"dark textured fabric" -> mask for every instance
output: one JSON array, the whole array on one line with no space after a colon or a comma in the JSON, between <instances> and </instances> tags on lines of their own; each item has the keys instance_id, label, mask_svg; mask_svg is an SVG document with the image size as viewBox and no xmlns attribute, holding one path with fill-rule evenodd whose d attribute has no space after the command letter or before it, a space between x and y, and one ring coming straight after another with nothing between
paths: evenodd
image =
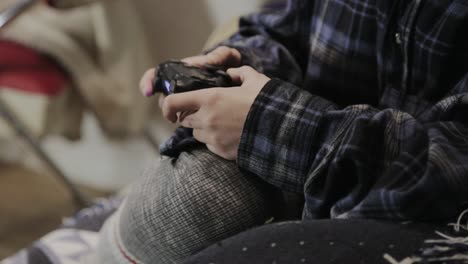
<instances>
[{"instance_id":1,"label":"dark textured fabric","mask_svg":"<svg viewBox=\"0 0 468 264\"><path fill-rule=\"evenodd\" d=\"M178 127L174 132L172 136L160 146L160 153L165 156L173 157L177 157L184 151L188 151L205 146L193 137L193 129L189 128L182 127Z\"/></svg>"},{"instance_id":2,"label":"dark textured fabric","mask_svg":"<svg viewBox=\"0 0 468 264\"><path fill-rule=\"evenodd\" d=\"M250 230L218 243L204 250L187 260L184 264L205 264L209 263L224 264L251 263L262 264L301 263L341 264L345 263L354 264L370 264L389 263L384 257L385 253L396 259L402 259L419 249L425 239L436 237L433 229L445 227L417 224L403 224L380 222L365 220L315 220L303 222L293 222L269 225Z\"/></svg>"},{"instance_id":3,"label":"dark textured fabric","mask_svg":"<svg viewBox=\"0 0 468 264\"><path fill-rule=\"evenodd\" d=\"M268 83L254 103L245 125L238 154L238 164L244 172L254 174L283 189L304 193L306 202L304 212L304 219L328 218L362 218L440 220L456 216L468 200L468 95L468 52L467 48L468 2L459 0L441 1L432 0L396 1L331 0L313 1L290 1L285 11L255 15L242 19L239 33L225 43L239 49L245 62L270 76L279 78Z\"/></svg>"}]
</instances>

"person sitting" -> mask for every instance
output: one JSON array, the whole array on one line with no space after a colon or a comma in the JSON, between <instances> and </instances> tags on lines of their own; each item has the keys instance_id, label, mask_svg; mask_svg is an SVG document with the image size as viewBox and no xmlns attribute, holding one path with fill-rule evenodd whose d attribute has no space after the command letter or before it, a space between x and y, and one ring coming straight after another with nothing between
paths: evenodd
<instances>
[{"instance_id":1,"label":"person sitting","mask_svg":"<svg viewBox=\"0 0 468 264\"><path fill-rule=\"evenodd\" d=\"M241 19L239 31L210 52L182 60L189 64L202 67L207 64L225 67L237 86L230 88L214 88L160 97L160 106L167 120L182 126L162 148L162 153L168 155L148 169L117 211L107 221L102 230L96 257L100 263L178 263L212 244L281 216L284 207L283 192L299 194L305 199L301 219L312 224L319 219L371 219L396 221L448 221L461 212L468 199L468 135L466 114L468 82L467 38L462 34L467 25L468 7L459 1L438 2L433 0L419 1L313 1L291 0L282 12L262 12ZM140 86L143 93L150 97L156 69L150 69L143 75Z\"/></svg>"},{"instance_id":2,"label":"person sitting","mask_svg":"<svg viewBox=\"0 0 468 264\"><path fill-rule=\"evenodd\" d=\"M383 263L385 251L400 257L408 256L443 223L453 220L468 203L468 135L466 114L468 82L468 39L462 34L468 23L468 7L462 1L319 1L289 0L284 10L258 13L241 19L238 32L206 53L182 60L188 64L202 67L207 63L225 68L237 86L230 88L214 88L160 97L160 106L167 120L182 125L160 150L166 157L153 163L123 200L107 200L83 211L64 223L64 228L48 235L29 251L20 253L2 263L28 263L31 259L38 263L54 251L54 263L59 263L63 254L74 263L84 259L89 263ZM467 256L465 240L443 237L449 240L411 263L421 263L429 255L445 251L430 260L451 263ZM150 69L142 77L140 87L143 95L152 96L156 69ZM300 196L303 206L292 207L287 197ZM462 213L456 226L459 230ZM395 263L390 256L386 260ZM301 221L282 222L293 219Z\"/></svg>"}]
</instances>

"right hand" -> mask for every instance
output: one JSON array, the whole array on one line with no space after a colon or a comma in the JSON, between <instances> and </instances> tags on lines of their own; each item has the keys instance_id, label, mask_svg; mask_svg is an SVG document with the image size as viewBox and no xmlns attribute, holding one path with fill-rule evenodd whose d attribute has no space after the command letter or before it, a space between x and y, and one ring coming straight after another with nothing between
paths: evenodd
<instances>
[{"instance_id":1,"label":"right hand","mask_svg":"<svg viewBox=\"0 0 468 264\"><path fill-rule=\"evenodd\" d=\"M235 49L224 46L220 46L209 53L205 55L200 55L186 58L181 60L190 65L201 67L206 64L217 66L221 66L226 68L234 68L240 66L241 58L241 54ZM143 94L148 97L153 95L152 92L156 69L152 68L145 72L140 82L140 89ZM164 95L161 95L159 99L159 105L161 106L164 99Z\"/></svg>"}]
</instances>

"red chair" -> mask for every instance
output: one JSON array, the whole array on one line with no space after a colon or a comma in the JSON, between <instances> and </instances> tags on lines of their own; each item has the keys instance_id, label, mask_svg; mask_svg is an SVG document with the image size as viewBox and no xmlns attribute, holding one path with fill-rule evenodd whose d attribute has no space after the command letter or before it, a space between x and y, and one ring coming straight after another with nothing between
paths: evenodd
<instances>
[{"instance_id":1,"label":"red chair","mask_svg":"<svg viewBox=\"0 0 468 264\"><path fill-rule=\"evenodd\" d=\"M35 94L52 98L61 93L66 85L69 81L67 75L57 63L50 58L32 49L16 43L0 39L0 87L7 89L12 89L24 93ZM86 206L87 202L85 198L73 184L68 179L42 148L38 140L34 135L4 100L0 96L0 115L6 122L31 148L38 157L49 167L50 167L58 179L62 181L69 190L76 205L80 207Z\"/></svg>"}]
</instances>

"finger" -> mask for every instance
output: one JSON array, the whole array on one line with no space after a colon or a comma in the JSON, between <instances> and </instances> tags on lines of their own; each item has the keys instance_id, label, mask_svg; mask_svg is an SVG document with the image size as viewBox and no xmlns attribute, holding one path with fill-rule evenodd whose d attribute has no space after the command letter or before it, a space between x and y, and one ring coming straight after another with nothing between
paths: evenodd
<instances>
[{"instance_id":1,"label":"finger","mask_svg":"<svg viewBox=\"0 0 468 264\"><path fill-rule=\"evenodd\" d=\"M208 144L209 142L208 138L209 138L207 134L206 136L206 131L205 131L201 129L194 129L193 131L193 135L195 139L203 143Z\"/></svg>"},{"instance_id":2,"label":"finger","mask_svg":"<svg viewBox=\"0 0 468 264\"><path fill-rule=\"evenodd\" d=\"M164 102L164 101L166 97L164 94L160 94L159 96L158 103L160 109L162 109Z\"/></svg>"},{"instance_id":3,"label":"finger","mask_svg":"<svg viewBox=\"0 0 468 264\"><path fill-rule=\"evenodd\" d=\"M162 109L164 117L171 122L175 123L178 120L177 113L181 112L190 111L197 111L202 103L203 101L202 90L198 91L195 91L177 94L172 94L166 97L163 102Z\"/></svg>"},{"instance_id":4,"label":"finger","mask_svg":"<svg viewBox=\"0 0 468 264\"><path fill-rule=\"evenodd\" d=\"M193 112L187 113L189 112L183 112L184 116L179 116L179 119L181 126L189 128L199 129L203 129L204 127L201 116L199 112Z\"/></svg>"},{"instance_id":5,"label":"finger","mask_svg":"<svg viewBox=\"0 0 468 264\"><path fill-rule=\"evenodd\" d=\"M182 59L182 61L190 65L201 67L207 64L218 66L234 67L238 66L241 60L241 56L240 52L235 49L224 46L220 46L215 49L207 54L203 55L195 56Z\"/></svg>"},{"instance_id":6,"label":"finger","mask_svg":"<svg viewBox=\"0 0 468 264\"><path fill-rule=\"evenodd\" d=\"M156 69L154 68L147 70L142 77L140 81L139 87L142 94L146 96L151 96L153 93L153 84L155 77Z\"/></svg>"},{"instance_id":7,"label":"finger","mask_svg":"<svg viewBox=\"0 0 468 264\"><path fill-rule=\"evenodd\" d=\"M183 111L185 112L180 112L178 116L179 116L178 121L182 123L185 118L190 115L195 113L198 111Z\"/></svg>"},{"instance_id":8,"label":"finger","mask_svg":"<svg viewBox=\"0 0 468 264\"><path fill-rule=\"evenodd\" d=\"M229 48L225 47L219 47L215 49L207 54L206 53L207 63L206 61L207 64L220 66L225 63L223 62L229 58L230 54Z\"/></svg>"},{"instance_id":9,"label":"finger","mask_svg":"<svg viewBox=\"0 0 468 264\"><path fill-rule=\"evenodd\" d=\"M202 67L207 64L214 65L221 65L223 61L223 56L222 51L221 51L217 49L205 55L200 55L186 58L182 59L182 62L186 63L193 66Z\"/></svg>"},{"instance_id":10,"label":"finger","mask_svg":"<svg viewBox=\"0 0 468 264\"><path fill-rule=\"evenodd\" d=\"M183 62L189 65L200 67L207 63L207 59L205 55L200 55L198 56L188 57L181 60Z\"/></svg>"},{"instance_id":11,"label":"finger","mask_svg":"<svg viewBox=\"0 0 468 264\"><path fill-rule=\"evenodd\" d=\"M251 78L255 76L255 75L259 73L251 67L249 66L243 66L239 68L231 68L227 70L227 74L230 76L234 83L239 84L239 85L243 83L249 78Z\"/></svg>"},{"instance_id":12,"label":"finger","mask_svg":"<svg viewBox=\"0 0 468 264\"><path fill-rule=\"evenodd\" d=\"M224 46L220 46L215 49L209 53L207 54L208 60L207 64L230 67L237 67L240 63L241 59L241 55L239 51L233 48L231 48Z\"/></svg>"}]
</instances>

